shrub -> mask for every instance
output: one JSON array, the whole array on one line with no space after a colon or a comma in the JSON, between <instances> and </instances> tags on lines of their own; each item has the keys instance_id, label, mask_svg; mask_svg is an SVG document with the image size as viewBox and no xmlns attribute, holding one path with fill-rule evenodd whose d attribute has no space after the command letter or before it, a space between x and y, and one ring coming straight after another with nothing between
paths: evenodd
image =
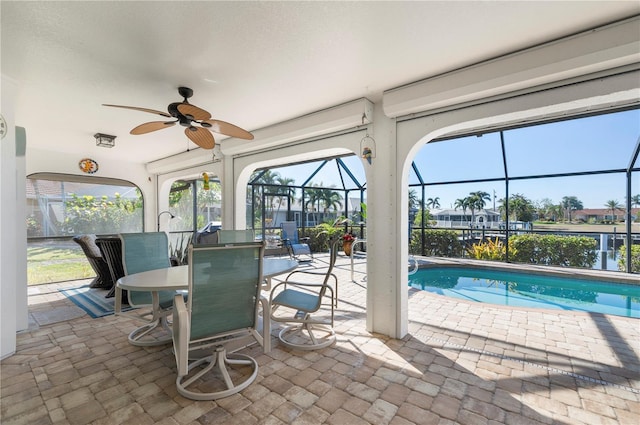
<instances>
[{"instance_id":1,"label":"shrub","mask_svg":"<svg viewBox=\"0 0 640 425\"><path fill-rule=\"evenodd\" d=\"M327 252L329 249L330 240L340 237L344 232L344 226L337 227L330 224L323 223L323 224L313 227L305 228L304 235L300 229L300 237L310 237L308 243L312 252ZM362 250L366 247L362 244L358 246L358 250ZM360 237L356 231L356 236L357 234L359 239Z\"/></svg>"},{"instance_id":2,"label":"shrub","mask_svg":"<svg viewBox=\"0 0 640 425\"><path fill-rule=\"evenodd\" d=\"M592 268L597 259L597 243L595 239L588 237L549 235L526 234L524 235L516 235L510 238L509 243L515 250L514 256L509 258L516 262L535 264L564 266L573 267Z\"/></svg>"},{"instance_id":3,"label":"shrub","mask_svg":"<svg viewBox=\"0 0 640 425\"><path fill-rule=\"evenodd\" d=\"M42 227L34 215L32 214L26 218L27 232L27 236L30 237L38 236L42 236Z\"/></svg>"},{"instance_id":4,"label":"shrub","mask_svg":"<svg viewBox=\"0 0 640 425\"><path fill-rule=\"evenodd\" d=\"M497 238L494 240L490 240L472 245L467 251L472 258L482 260L505 261L507 249L505 244ZM514 247L510 243L509 248L509 254L510 260L515 255L516 251Z\"/></svg>"},{"instance_id":5,"label":"shrub","mask_svg":"<svg viewBox=\"0 0 640 425\"><path fill-rule=\"evenodd\" d=\"M422 250L422 230L418 229L412 231L409 250L411 254L434 256L455 257L459 257L462 252L462 245L459 240L456 232L451 230L429 229L425 229L425 251L423 255Z\"/></svg>"},{"instance_id":6,"label":"shrub","mask_svg":"<svg viewBox=\"0 0 640 425\"><path fill-rule=\"evenodd\" d=\"M640 272L640 245L631 245L631 272L636 273ZM622 245L619 249L619 253L618 268L621 271L626 271L626 246Z\"/></svg>"}]
</instances>

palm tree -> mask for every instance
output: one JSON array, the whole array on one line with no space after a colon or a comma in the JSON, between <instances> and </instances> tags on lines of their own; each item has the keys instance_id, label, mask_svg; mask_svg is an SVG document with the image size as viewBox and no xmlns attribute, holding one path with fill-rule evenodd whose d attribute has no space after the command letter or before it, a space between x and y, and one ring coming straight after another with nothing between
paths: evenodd
<instances>
[{"instance_id":1,"label":"palm tree","mask_svg":"<svg viewBox=\"0 0 640 425\"><path fill-rule=\"evenodd\" d=\"M520 218L521 221L531 221L533 214L533 205L530 200L523 195L517 193L512 195L509 201L509 209L511 214L512 212L515 222Z\"/></svg>"},{"instance_id":2,"label":"palm tree","mask_svg":"<svg viewBox=\"0 0 640 425\"><path fill-rule=\"evenodd\" d=\"M466 216L466 211L468 207L469 209L469 197L463 197L465 198L460 198L456 199L454 205L454 209L456 210L460 207L463 211L463 218L467 217Z\"/></svg>"},{"instance_id":3,"label":"palm tree","mask_svg":"<svg viewBox=\"0 0 640 425\"><path fill-rule=\"evenodd\" d=\"M281 177L279 175L275 178L275 182L280 186L273 187L272 193L279 195L275 199L278 205L277 210L273 212L273 217L274 222L279 213L283 203L287 198L292 199L295 197L295 188L291 186L295 184L295 179L291 178Z\"/></svg>"},{"instance_id":4,"label":"palm tree","mask_svg":"<svg viewBox=\"0 0 640 425\"><path fill-rule=\"evenodd\" d=\"M279 173L269 170L264 171L266 172L259 171L255 173L262 173L258 179L254 182L260 185L262 191L264 192L266 186L275 185L280 177ZM267 202L267 205L262 206L262 192L253 201L254 205L258 206L260 211L268 209L273 211L273 199L269 199ZM246 195L249 196L249 191ZM253 175L251 181L254 177ZM265 216L266 219L266 213Z\"/></svg>"},{"instance_id":5,"label":"palm tree","mask_svg":"<svg viewBox=\"0 0 640 425\"><path fill-rule=\"evenodd\" d=\"M547 198L543 198L542 200L536 202L536 210L539 219L548 219L551 214L552 216L553 212L554 205L551 199Z\"/></svg>"},{"instance_id":6,"label":"palm tree","mask_svg":"<svg viewBox=\"0 0 640 425\"><path fill-rule=\"evenodd\" d=\"M318 214L320 210L320 206L322 199L322 194L321 190L316 185L313 186L305 189L305 193L307 196L305 202L305 207L309 208L314 212L316 225L318 221Z\"/></svg>"},{"instance_id":7,"label":"palm tree","mask_svg":"<svg viewBox=\"0 0 640 425\"><path fill-rule=\"evenodd\" d=\"M408 193L408 201L409 205L408 206L410 211L417 208L418 203L417 194L415 189L410 189Z\"/></svg>"},{"instance_id":8,"label":"palm tree","mask_svg":"<svg viewBox=\"0 0 640 425\"><path fill-rule=\"evenodd\" d=\"M573 196L564 196L562 199L561 204L564 209L568 215L568 221L571 222L571 212L575 210L580 210L584 208L582 203L577 197Z\"/></svg>"},{"instance_id":9,"label":"palm tree","mask_svg":"<svg viewBox=\"0 0 640 425\"><path fill-rule=\"evenodd\" d=\"M426 206L433 209L440 208L439 196L434 198L428 198L426 201Z\"/></svg>"},{"instance_id":10,"label":"palm tree","mask_svg":"<svg viewBox=\"0 0 640 425\"><path fill-rule=\"evenodd\" d=\"M321 189L321 199L324 206L324 213L328 212L332 210L336 211L342 204L341 202L343 198L339 193L331 189L324 188L326 189Z\"/></svg>"},{"instance_id":11,"label":"palm tree","mask_svg":"<svg viewBox=\"0 0 640 425\"><path fill-rule=\"evenodd\" d=\"M491 198L490 194L486 192L482 191L477 191L475 192L471 192L469 196L469 203L468 207L470 208L472 216L471 221L475 223L475 210L482 210L486 204Z\"/></svg>"},{"instance_id":12,"label":"palm tree","mask_svg":"<svg viewBox=\"0 0 640 425\"><path fill-rule=\"evenodd\" d=\"M608 200L605 205L611 213L611 216L612 222L615 222L615 217L616 219L615 212L617 210L622 210L622 205L616 200Z\"/></svg>"}]
</instances>

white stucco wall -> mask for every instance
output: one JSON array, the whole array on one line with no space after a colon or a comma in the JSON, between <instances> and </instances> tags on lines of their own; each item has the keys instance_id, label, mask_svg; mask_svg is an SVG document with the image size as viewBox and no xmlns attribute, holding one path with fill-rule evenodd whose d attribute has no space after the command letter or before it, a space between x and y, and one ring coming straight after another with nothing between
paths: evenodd
<instances>
[{"instance_id":1,"label":"white stucco wall","mask_svg":"<svg viewBox=\"0 0 640 425\"><path fill-rule=\"evenodd\" d=\"M16 157L16 138L13 102L18 88L14 81L2 76L1 81L2 97L0 109L8 127L6 136L0 141L0 298L0 358L6 357L14 353L16 349L16 332L26 328L28 321L26 279L26 224L23 216L17 216L20 211L24 212L24 205L21 209L18 204L21 200L20 194L24 194L24 189L18 190L18 184L23 182L24 168L24 159ZM24 234L25 241L17 241Z\"/></svg>"},{"instance_id":2,"label":"white stucco wall","mask_svg":"<svg viewBox=\"0 0 640 425\"><path fill-rule=\"evenodd\" d=\"M81 172L78 165L81 159L89 157L99 163L99 170L91 176L121 179L132 183L140 188L144 202L144 225L146 231L154 231L156 227L156 189L155 176L149 173L144 164L127 161L126 158L122 160L109 160L96 155L88 156L80 152L76 155L71 155L53 150L43 151L44 150L29 149L27 142L26 163L26 170L27 176L36 173L55 173L88 176Z\"/></svg>"}]
</instances>

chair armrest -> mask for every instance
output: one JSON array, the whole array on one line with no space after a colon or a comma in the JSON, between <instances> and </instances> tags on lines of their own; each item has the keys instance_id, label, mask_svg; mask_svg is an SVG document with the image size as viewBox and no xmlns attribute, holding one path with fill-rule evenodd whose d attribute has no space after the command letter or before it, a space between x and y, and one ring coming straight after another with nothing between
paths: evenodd
<instances>
[{"instance_id":1,"label":"chair armrest","mask_svg":"<svg viewBox=\"0 0 640 425\"><path fill-rule=\"evenodd\" d=\"M305 315L301 317L287 317L284 321L273 314L279 306L283 306L287 308L311 313L316 311L322 306L322 298L326 297L330 298L331 314L331 324L333 324L334 316L334 289L329 285L310 284L298 282L283 282L275 286L270 294L269 301L271 308L271 319L275 321L280 321L302 323L308 323L325 324L324 320L318 321L311 320ZM296 287L323 288L327 291L321 297L319 293L309 292L292 289L286 289L282 291L275 291L276 287L286 284ZM316 299L311 305L308 300L302 299L302 303L298 302L294 296L284 300L280 300L280 302L274 303L274 299L282 294L305 294Z\"/></svg>"},{"instance_id":2,"label":"chair armrest","mask_svg":"<svg viewBox=\"0 0 640 425\"><path fill-rule=\"evenodd\" d=\"M299 274L303 274L315 276L326 276L326 272L313 271L303 270L296 270L291 272L290 272L282 283L297 283L295 282L290 282L289 279L292 275ZM334 279L336 285L338 284L338 280L337 276L333 273L332 272L330 276ZM322 285L322 283L304 282L313 285Z\"/></svg>"},{"instance_id":3,"label":"chair armrest","mask_svg":"<svg viewBox=\"0 0 640 425\"><path fill-rule=\"evenodd\" d=\"M273 298L278 294L277 288L284 285L289 285L295 287L300 287L301 289L308 288L320 288L324 286L330 291L331 295L331 299L333 299L333 289L330 285L326 285L322 283L313 283L301 282L287 281L283 281L274 286L270 292L269 303L271 306Z\"/></svg>"},{"instance_id":4,"label":"chair armrest","mask_svg":"<svg viewBox=\"0 0 640 425\"><path fill-rule=\"evenodd\" d=\"M320 271L300 270L296 270L291 272L287 275L286 280L293 275L296 274L304 274L322 276L326 275L326 272Z\"/></svg>"}]
</instances>

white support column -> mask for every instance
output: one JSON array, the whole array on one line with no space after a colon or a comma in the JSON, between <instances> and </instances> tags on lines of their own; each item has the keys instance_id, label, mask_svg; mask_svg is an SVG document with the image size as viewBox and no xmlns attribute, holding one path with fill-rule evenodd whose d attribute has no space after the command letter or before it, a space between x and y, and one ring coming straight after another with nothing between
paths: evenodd
<instances>
[{"instance_id":1,"label":"white support column","mask_svg":"<svg viewBox=\"0 0 640 425\"><path fill-rule=\"evenodd\" d=\"M18 185L25 186L25 165L23 148L20 144L20 152L16 152L16 132L13 108L14 94L18 86L13 81L2 75L1 79L2 95L2 104L0 110L7 124L5 137L0 140L0 299L0 358L5 358L16 352L16 332L26 328L28 323L26 268L26 234L24 189L18 189ZM19 159L16 154L21 154Z\"/></svg>"},{"instance_id":2,"label":"white support column","mask_svg":"<svg viewBox=\"0 0 640 425\"><path fill-rule=\"evenodd\" d=\"M236 176L234 170L235 166L233 157L225 155L222 160L222 175L220 176L222 192L222 229L246 229L244 215L246 212L246 202L239 203L236 195L238 192L237 182L238 176Z\"/></svg>"},{"instance_id":3,"label":"white support column","mask_svg":"<svg viewBox=\"0 0 640 425\"><path fill-rule=\"evenodd\" d=\"M16 317L16 327L18 331L28 329L28 296L27 273L27 243L26 214L26 133L25 128L19 127L15 127L16 156L15 160L16 172L16 197L15 208L16 218L14 247L16 251L16 295L15 299L17 312Z\"/></svg>"},{"instance_id":4,"label":"white support column","mask_svg":"<svg viewBox=\"0 0 640 425\"><path fill-rule=\"evenodd\" d=\"M372 136L376 142L376 157L372 159L372 164L365 163L367 178L367 270L367 330L400 339L407 333L408 325L407 307L408 291L406 284L406 277L402 277L401 259L407 256L407 231L402 229L403 222L406 228L406 220L401 220L403 208L398 201L402 196L401 179L398 173L398 162L396 144L396 131L395 120L385 116L382 109L382 103L374 105L374 115Z\"/></svg>"}]
</instances>

